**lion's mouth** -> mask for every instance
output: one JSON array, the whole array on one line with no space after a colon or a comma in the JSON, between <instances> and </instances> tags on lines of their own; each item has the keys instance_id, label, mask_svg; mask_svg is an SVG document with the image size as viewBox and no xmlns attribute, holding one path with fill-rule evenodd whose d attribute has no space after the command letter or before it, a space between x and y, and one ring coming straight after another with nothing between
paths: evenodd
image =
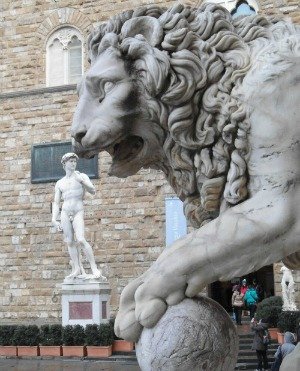
<instances>
[{"instance_id":1,"label":"lion's mouth","mask_svg":"<svg viewBox=\"0 0 300 371\"><path fill-rule=\"evenodd\" d=\"M130 136L120 142L116 143L113 147L112 155L113 159L113 161L128 161L132 158L137 156L138 153L142 150L144 143L143 139L141 137L137 136Z\"/></svg>"}]
</instances>

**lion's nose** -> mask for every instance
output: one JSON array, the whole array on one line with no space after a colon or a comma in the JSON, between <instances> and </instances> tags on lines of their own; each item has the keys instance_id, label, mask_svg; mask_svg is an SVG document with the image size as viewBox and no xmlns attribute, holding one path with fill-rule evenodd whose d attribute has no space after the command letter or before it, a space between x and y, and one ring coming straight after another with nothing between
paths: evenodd
<instances>
[{"instance_id":1,"label":"lion's nose","mask_svg":"<svg viewBox=\"0 0 300 371\"><path fill-rule=\"evenodd\" d=\"M81 142L84 136L86 135L87 131L85 130L82 130L78 131L72 131L71 136L72 134L72 136L77 142L81 144Z\"/></svg>"}]
</instances>

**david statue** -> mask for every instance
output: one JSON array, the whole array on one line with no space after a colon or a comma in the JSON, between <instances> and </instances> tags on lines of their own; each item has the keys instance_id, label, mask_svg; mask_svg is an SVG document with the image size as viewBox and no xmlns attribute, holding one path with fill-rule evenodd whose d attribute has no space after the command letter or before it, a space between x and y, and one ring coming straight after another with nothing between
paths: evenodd
<instances>
[{"instance_id":1,"label":"david statue","mask_svg":"<svg viewBox=\"0 0 300 371\"><path fill-rule=\"evenodd\" d=\"M56 230L63 232L64 240L66 242L71 260L72 271L65 279L66 281L77 278L86 279L98 279L107 280L102 276L101 271L97 268L92 248L85 238L84 233L84 220L83 199L86 191L95 195L95 190L94 186L87 175L76 171L78 156L74 153L67 153L62 156L61 162L66 174L62 179L58 180L55 186L55 190L54 201L52 205L52 223ZM90 265L92 274L87 274L84 269L81 258L81 249ZM61 214L60 211L60 203L63 199ZM60 213L60 222L58 220Z\"/></svg>"},{"instance_id":2,"label":"david statue","mask_svg":"<svg viewBox=\"0 0 300 371\"><path fill-rule=\"evenodd\" d=\"M119 312L115 324L115 332L122 338L142 342L154 338L158 329L160 342L153 353L158 353L175 336L164 335L168 326L159 326L176 307L192 301L214 312L211 303L204 304L197 296L205 286L217 280L224 281L246 274L283 259L285 265L293 269L300 268L300 189L299 185L300 171L300 101L300 36L299 27L287 21L255 15L233 19L225 9L213 4L205 4L196 9L178 4L167 10L156 5L143 7L117 15L101 25L90 35L88 43L91 66L79 87L79 102L75 113L71 132L74 139L74 151L80 156L88 158L104 150L112 156L111 175L122 177L133 175L142 168L160 169L184 204L185 216L196 230L167 248L145 273L128 284L121 295ZM229 355L223 355L216 365L209 354L218 354L218 349L228 348L225 337L219 344L209 330L194 332L194 321L185 324L186 339L193 338L201 351L193 364L184 365L191 348L173 350L155 366L142 366L143 370L232 370L234 362L221 364ZM170 331L183 333L171 317ZM223 330L230 327L224 318ZM220 322L210 321L210 329ZM169 364L174 357L177 364ZM231 347L236 352L236 344Z\"/></svg>"}]
</instances>

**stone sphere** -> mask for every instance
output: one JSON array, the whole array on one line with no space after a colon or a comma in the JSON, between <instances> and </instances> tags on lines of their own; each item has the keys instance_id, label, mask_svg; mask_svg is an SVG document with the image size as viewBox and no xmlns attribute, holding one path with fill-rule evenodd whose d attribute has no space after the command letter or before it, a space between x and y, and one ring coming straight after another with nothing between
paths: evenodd
<instances>
[{"instance_id":1,"label":"stone sphere","mask_svg":"<svg viewBox=\"0 0 300 371\"><path fill-rule=\"evenodd\" d=\"M234 370L236 364L238 352L238 336L235 326L226 311L217 303L209 298L200 296L192 299L186 299L174 306L170 306L157 324L152 329L144 328L140 338L136 346L136 353L139 365L142 371L196 371L200 370L213 371L229 371Z\"/></svg>"}]
</instances>

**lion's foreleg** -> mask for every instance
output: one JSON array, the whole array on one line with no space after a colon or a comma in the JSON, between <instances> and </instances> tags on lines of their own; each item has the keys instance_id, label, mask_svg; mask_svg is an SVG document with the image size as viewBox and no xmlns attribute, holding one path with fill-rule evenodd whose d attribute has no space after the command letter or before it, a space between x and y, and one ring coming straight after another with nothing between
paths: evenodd
<instances>
[{"instance_id":1,"label":"lion's foreleg","mask_svg":"<svg viewBox=\"0 0 300 371\"><path fill-rule=\"evenodd\" d=\"M200 229L177 241L169 248L164 251L157 260L143 276L142 281L136 281L135 287L131 286L130 295L123 292L121 305L118 320L122 325L122 330L120 326L118 332L122 337L137 340L141 329L136 327L138 323L145 327L151 327L155 325L166 310L168 305L173 305L181 301L185 296L192 297L199 293L203 287L216 280L228 280L233 277L242 275L279 260L297 250L296 232L297 225L291 201L286 195L274 195L262 192L251 199L224 212L217 218Z\"/></svg>"},{"instance_id":2,"label":"lion's foreleg","mask_svg":"<svg viewBox=\"0 0 300 371\"><path fill-rule=\"evenodd\" d=\"M203 282L209 283L215 280L225 281L238 276L244 275L280 260L299 249L299 220L296 209L292 204L296 198L286 194L277 195L261 192L254 197L226 211L213 221L196 232L195 243L192 254L195 261L208 266L206 280L202 278L200 272L196 269L188 273L188 285L185 294L190 297L196 295L203 286Z\"/></svg>"}]
</instances>

